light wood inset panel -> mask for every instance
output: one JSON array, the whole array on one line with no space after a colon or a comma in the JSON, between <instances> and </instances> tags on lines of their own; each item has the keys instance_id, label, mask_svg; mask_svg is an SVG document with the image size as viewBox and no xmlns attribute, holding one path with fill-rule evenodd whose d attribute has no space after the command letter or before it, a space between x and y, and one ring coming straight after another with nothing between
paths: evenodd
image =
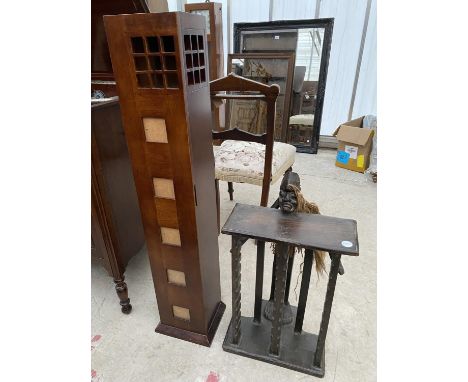
<instances>
[{"instance_id":1,"label":"light wood inset panel","mask_svg":"<svg viewBox=\"0 0 468 382\"><path fill-rule=\"evenodd\" d=\"M143 124L145 132L146 140L147 142L164 143L168 143L166 126L165 119L161 118L143 118Z\"/></svg>"},{"instance_id":2,"label":"light wood inset panel","mask_svg":"<svg viewBox=\"0 0 468 382\"><path fill-rule=\"evenodd\" d=\"M186 308L181 307L174 305L173 306L173 313L174 317L178 318L183 320L190 321L190 310Z\"/></svg>"},{"instance_id":3,"label":"light wood inset panel","mask_svg":"<svg viewBox=\"0 0 468 382\"><path fill-rule=\"evenodd\" d=\"M185 273L183 272L170 269L167 269L167 274L168 282L174 284L181 286L186 286Z\"/></svg>"},{"instance_id":4,"label":"light wood inset panel","mask_svg":"<svg viewBox=\"0 0 468 382\"><path fill-rule=\"evenodd\" d=\"M180 233L178 229L176 229L165 227L161 227L161 235L163 244L175 245L176 246L181 246Z\"/></svg>"},{"instance_id":5,"label":"light wood inset panel","mask_svg":"<svg viewBox=\"0 0 468 382\"><path fill-rule=\"evenodd\" d=\"M155 196L159 198L174 199L175 199L174 185L172 180L170 179L158 178L153 178L153 181Z\"/></svg>"}]
</instances>

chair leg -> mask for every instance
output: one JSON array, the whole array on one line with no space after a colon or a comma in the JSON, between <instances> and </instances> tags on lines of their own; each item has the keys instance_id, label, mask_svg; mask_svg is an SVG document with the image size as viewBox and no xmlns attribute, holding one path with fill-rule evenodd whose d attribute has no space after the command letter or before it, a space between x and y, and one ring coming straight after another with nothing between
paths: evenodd
<instances>
[{"instance_id":1,"label":"chair leg","mask_svg":"<svg viewBox=\"0 0 468 382\"><path fill-rule=\"evenodd\" d=\"M234 191L233 184L232 182L228 182L228 189L230 201L233 201L233 193Z\"/></svg>"},{"instance_id":2,"label":"chair leg","mask_svg":"<svg viewBox=\"0 0 468 382\"><path fill-rule=\"evenodd\" d=\"M217 215L217 219L218 237L220 233L220 203L219 184L219 180L217 179L215 179L215 187L216 201Z\"/></svg>"}]
</instances>

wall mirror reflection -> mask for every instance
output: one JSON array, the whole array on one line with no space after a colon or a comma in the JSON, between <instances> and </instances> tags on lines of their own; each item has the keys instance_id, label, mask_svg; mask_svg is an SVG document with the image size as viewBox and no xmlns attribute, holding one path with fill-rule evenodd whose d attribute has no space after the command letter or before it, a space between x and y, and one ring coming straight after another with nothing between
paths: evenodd
<instances>
[{"instance_id":1,"label":"wall mirror reflection","mask_svg":"<svg viewBox=\"0 0 468 382\"><path fill-rule=\"evenodd\" d=\"M286 138L289 115L289 107L291 100L294 64L294 53L247 53L245 54L230 54L228 57L228 65L229 71L243 77L269 85L276 84L280 86L280 91L276 105L275 132L275 140L284 142ZM236 127L257 134L264 133L266 128L266 106L265 102L256 100L232 100L228 102L227 115L228 127ZM249 128L247 129L247 120Z\"/></svg>"},{"instance_id":2,"label":"wall mirror reflection","mask_svg":"<svg viewBox=\"0 0 468 382\"><path fill-rule=\"evenodd\" d=\"M285 121L283 125L281 138L275 134L275 139L294 144L299 152L317 153L319 139L327 72L333 27L333 19L315 19L311 20L299 20L252 23L234 23L234 49L236 53L291 53L295 54L291 93L289 103L284 107L283 114Z\"/></svg>"}]
</instances>

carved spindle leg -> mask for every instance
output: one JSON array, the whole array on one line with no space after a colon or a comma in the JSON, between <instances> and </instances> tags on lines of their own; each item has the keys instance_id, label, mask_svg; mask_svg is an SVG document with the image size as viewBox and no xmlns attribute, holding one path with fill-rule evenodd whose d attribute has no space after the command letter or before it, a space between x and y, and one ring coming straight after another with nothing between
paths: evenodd
<instances>
[{"instance_id":1,"label":"carved spindle leg","mask_svg":"<svg viewBox=\"0 0 468 382\"><path fill-rule=\"evenodd\" d=\"M261 241L257 241L256 279L255 290L254 320L254 322L259 323L261 322L262 292L263 290L264 259L265 247L265 242Z\"/></svg>"},{"instance_id":2,"label":"carved spindle leg","mask_svg":"<svg viewBox=\"0 0 468 382\"><path fill-rule=\"evenodd\" d=\"M274 300L275 282L275 276L277 260L275 256L273 260L272 275L271 287L270 292L270 296L269 301L273 301Z\"/></svg>"},{"instance_id":3,"label":"carved spindle leg","mask_svg":"<svg viewBox=\"0 0 468 382\"><path fill-rule=\"evenodd\" d=\"M287 277L286 284L286 288L285 292L284 301L285 305L289 305L289 298L290 286L291 282L292 272L294 261L294 255L290 257L288 261Z\"/></svg>"},{"instance_id":4,"label":"carved spindle leg","mask_svg":"<svg viewBox=\"0 0 468 382\"><path fill-rule=\"evenodd\" d=\"M240 253L241 245L241 238L233 235L232 238L231 258L232 276L232 318L231 322L232 336L232 344L239 344L241 333L241 251Z\"/></svg>"},{"instance_id":5,"label":"carved spindle leg","mask_svg":"<svg viewBox=\"0 0 468 382\"><path fill-rule=\"evenodd\" d=\"M290 324L293 320L293 315L291 307L289 303L289 294L293 264L294 260L292 256L288 261L288 267L287 274L286 287L284 299L284 304L283 313L281 321L281 325ZM274 302L273 304L275 289L275 277L277 260L275 256L273 262L272 277L270 295L269 301L266 303L264 311L264 317L271 321L273 320Z\"/></svg>"},{"instance_id":6,"label":"carved spindle leg","mask_svg":"<svg viewBox=\"0 0 468 382\"><path fill-rule=\"evenodd\" d=\"M233 184L232 182L228 182L228 187L229 197L232 202L233 199L233 193L234 191Z\"/></svg>"},{"instance_id":7,"label":"carved spindle leg","mask_svg":"<svg viewBox=\"0 0 468 382\"><path fill-rule=\"evenodd\" d=\"M325 301L323 310L322 317L315 355L314 360L314 365L321 368L321 364L324 351L324 348L332 306L333 300L337 277L339 269L341 254L331 254L332 258L331 266Z\"/></svg>"},{"instance_id":8,"label":"carved spindle leg","mask_svg":"<svg viewBox=\"0 0 468 382\"><path fill-rule=\"evenodd\" d=\"M122 313L126 314L130 313L132 309L132 305L130 304L130 300L128 297L128 292L127 285L124 280L125 279L123 275L122 275L121 279L114 279L115 287L118 296L120 300L121 309Z\"/></svg>"},{"instance_id":9,"label":"carved spindle leg","mask_svg":"<svg viewBox=\"0 0 468 382\"><path fill-rule=\"evenodd\" d=\"M288 261L288 248L287 244L277 243L277 262L276 260L277 267L275 273L276 276L275 281L275 288L274 305L272 326L270 348L269 350L272 355L279 355L281 332L281 321L286 284Z\"/></svg>"},{"instance_id":10,"label":"carved spindle leg","mask_svg":"<svg viewBox=\"0 0 468 382\"><path fill-rule=\"evenodd\" d=\"M299 299L295 325L294 331L297 333L301 333L302 329L305 311L308 296L308 292L310 281L312 267L313 261L313 250L305 249L305 255L303 269L302 279L301 283Z\"/></svg>"}]
</instances>

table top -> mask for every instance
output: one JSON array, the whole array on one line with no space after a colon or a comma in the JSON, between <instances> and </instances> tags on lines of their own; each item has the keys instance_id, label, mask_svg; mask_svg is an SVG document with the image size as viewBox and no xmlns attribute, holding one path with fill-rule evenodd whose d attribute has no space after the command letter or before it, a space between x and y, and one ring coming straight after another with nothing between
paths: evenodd
<instances>
[{"instance_id":1,"label":"table top","mask_svg":"<svg viewBox=\"0 0 468 382\"><path fill-rule=\"evenodd\" d=\"M277 209L241 204L237 203L228 218L222 229L222 233L232 235L238 235L259 240L284 243L311 249L318 249L339 254L355 256L359 256L359 250L357 230L357 224L355 220L338 218L315 214L297 213L287 214Z\"/></svg>"}]
</instances>

